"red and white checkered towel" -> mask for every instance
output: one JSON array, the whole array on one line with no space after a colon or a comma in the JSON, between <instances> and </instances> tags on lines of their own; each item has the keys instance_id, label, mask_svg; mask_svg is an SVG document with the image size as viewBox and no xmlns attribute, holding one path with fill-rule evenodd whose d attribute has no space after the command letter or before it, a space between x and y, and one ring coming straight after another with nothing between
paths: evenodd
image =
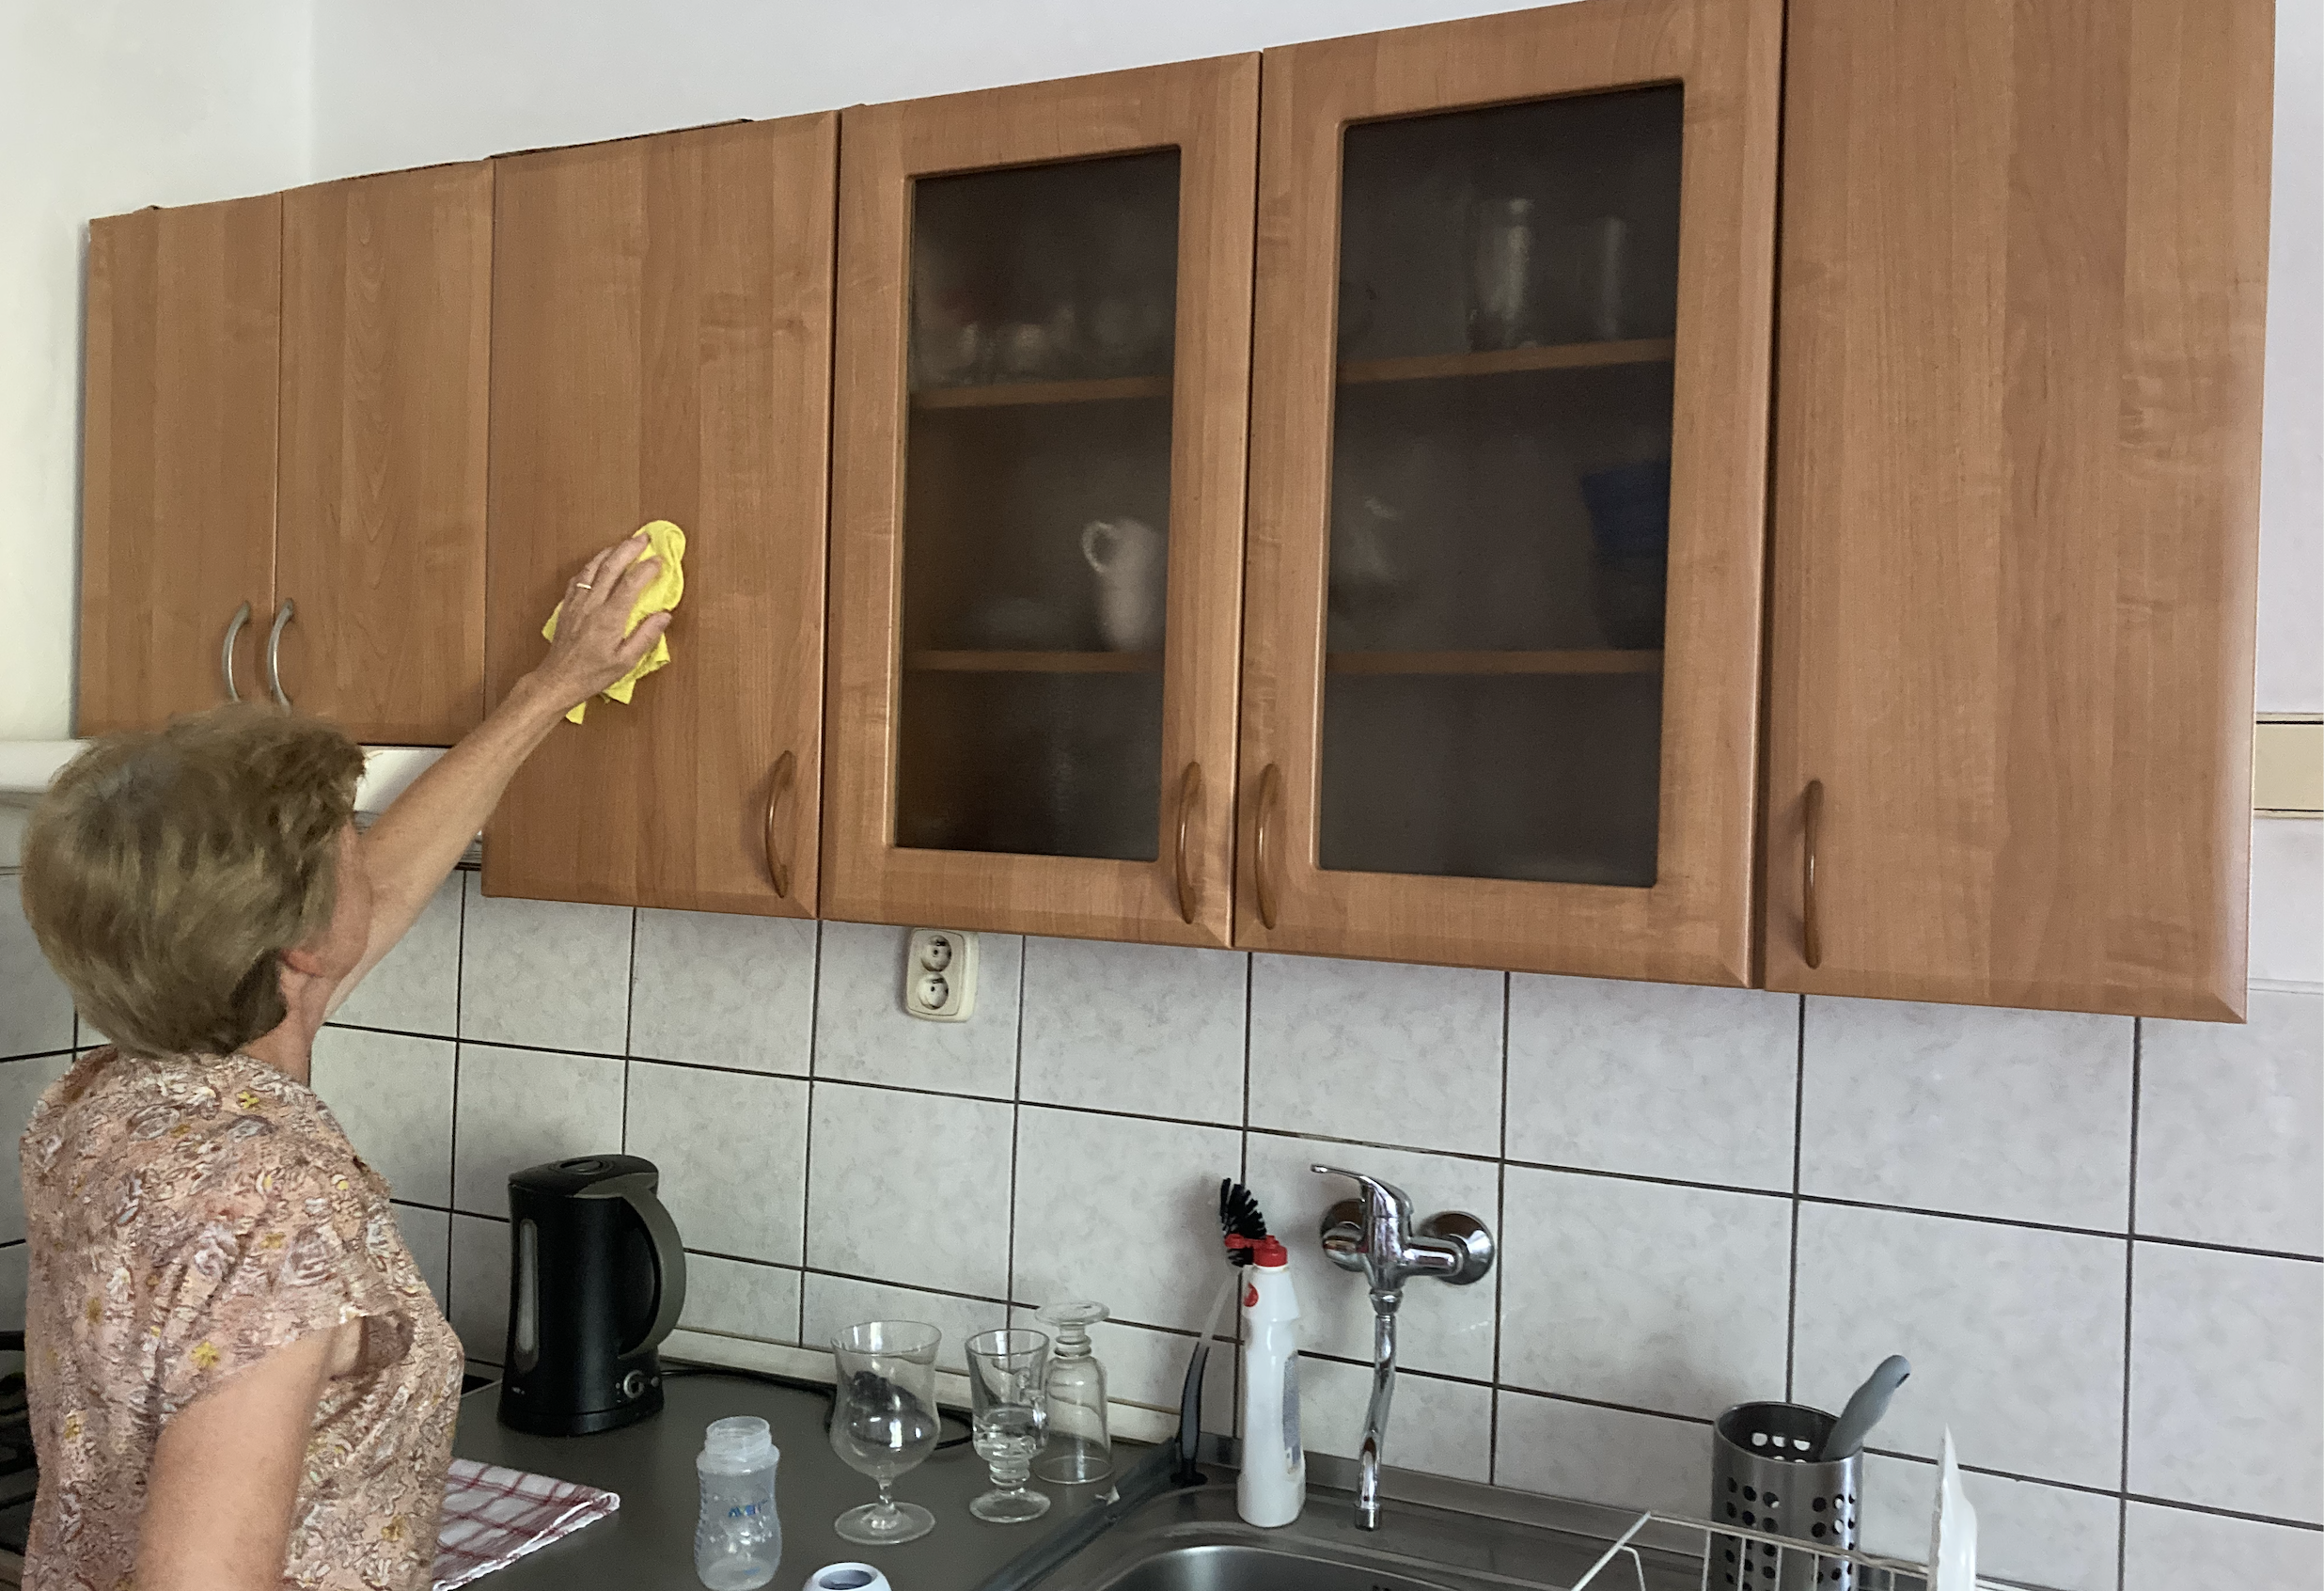
<instances>
[{"instance_id":1,"label":"red and white checkered towel","mask_svg":"<svg viewBox=\"0 0 2324 1591\"><path fill-rule=\"evenodd\" d=\"M450 1465L440 1529L432 1591L452 1591L619 1509L619 1494L519 1471L456 1458Z\"/></svg>"}]
</instances>

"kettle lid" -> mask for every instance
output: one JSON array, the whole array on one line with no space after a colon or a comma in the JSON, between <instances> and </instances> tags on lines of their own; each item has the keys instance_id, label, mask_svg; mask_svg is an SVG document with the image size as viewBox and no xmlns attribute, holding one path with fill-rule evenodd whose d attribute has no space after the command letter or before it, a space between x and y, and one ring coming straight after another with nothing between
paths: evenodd
<instances>
[{"instance_id":1,"label":"kettle lid","mask_svg":"<svg viewBox=\"0 0 2324 1591\"><path fill-rule=\"evenodd\" d=\"M648 1158L621 1154L584 1155L537 1165L510 1174L510 1189L566 1198L621 1198L624 1185L635 1187L634 1179L642 1175L649 1189L658 1187L658 1167Z\"/></svg>"}]
</instances>

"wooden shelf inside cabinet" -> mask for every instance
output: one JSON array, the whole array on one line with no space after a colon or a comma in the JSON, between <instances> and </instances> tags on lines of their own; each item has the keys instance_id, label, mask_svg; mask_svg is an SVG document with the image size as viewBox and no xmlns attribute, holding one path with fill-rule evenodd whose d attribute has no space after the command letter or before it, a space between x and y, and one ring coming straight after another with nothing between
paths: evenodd
<instances>
[{"instance_id":1,"label":"wooden shelf inside cabinet","mask_svg":"<svg viewBox=\"0 0 2324 1591\"><path fill-rule=\"evenodd\" d=\"M1338 379L1342 386L1439 379L1671 362L1674 355L1674 338L1592 341L1476 353L1459 353L1341 362Z\"/></svg>"},{"instance_id":2,"label":"wooden shelf inside cabinet","mask_svg":"<svg viewBox=\"0 0 2324 1591\"><path fill-rule=\"evenodd\" d=\"M1664 654L1659 650L1629 650L1466 651L1417 652L1362 651L1327 654L1327 671L1337 674L1489 676L1494 675L1617 675L1659 673Z\"/></svg>"},{"instance_id":3,"label":"wooden shelf inside cabinet","mask_svg":"<svg viewBox=\"0 0 2324 1591\"><path fill-rule=\"evenodd\" d=\"M985 651L925 650L904 653L903 665L907 672L1054 673L1058 674L1149 673L1160 670L1160 653L1039 651Z\"/></svg>"},{"instance_id":4,"label":"wooden shelf inside cabinet","mask_svg":"<svg viewBox=\"0 0 2324 1591\"><path fill-rule=\"evenodd\" d=\"M1172 393L1171 377L1161 375L1055 381L1005 383L928 388L911 392L910 406L919 411L1060 404L1169 399Z\"/></svg>"}]
</instances>

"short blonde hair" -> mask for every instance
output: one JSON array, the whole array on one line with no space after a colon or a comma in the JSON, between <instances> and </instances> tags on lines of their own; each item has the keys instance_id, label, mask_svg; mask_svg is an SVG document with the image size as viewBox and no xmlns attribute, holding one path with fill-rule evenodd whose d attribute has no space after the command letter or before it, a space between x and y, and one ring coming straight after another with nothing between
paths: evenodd
<instances>
[{"instance_id":1,"label":"short blonde hair","mask_svg":"<svg viewBox=\"0 0 2324 1591\"><path fill-rule=\"evenodd\" d=\"M311 940L329 924L336 902L339 831L351 819L364 754L333 725L248 703L178 718L161 731L116 734L96 742L64 768L30 815L24 839L21 883L24 915L85 1017L127 1052L146 1055L229 1054L280 1024L286 1015L277 970L281 952Z\"/></svg>"}]
</instances>

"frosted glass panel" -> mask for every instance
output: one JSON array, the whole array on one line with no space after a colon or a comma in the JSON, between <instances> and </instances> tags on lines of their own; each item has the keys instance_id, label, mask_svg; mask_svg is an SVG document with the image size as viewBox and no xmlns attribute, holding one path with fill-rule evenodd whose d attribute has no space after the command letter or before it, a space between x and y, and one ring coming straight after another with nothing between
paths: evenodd
<instances>
[{"instance_id":1,"label":"frosted glass panel","mask_svg":"<svg viewBox=\"0 0 2324 1591\"><path fill-rule=\"evenodd\" d=\"M1318 859L1327 869L1642 886L1656 879L1663 631L1666 612L1682 92L1669 87L1352 127L1345 140Z\"/></svg>"},{"instance_id":2,"label":"frosted glass panel","mask_svg":"<svg viewBox=\"0 0 2324 1591\"><path fill-rule=\"evenodd\" d=\"M1151 860L1157 857L1179 161L1175 150L919 181L915 189L895 843L901 846Z\"/></svg>"}]
</instances>

